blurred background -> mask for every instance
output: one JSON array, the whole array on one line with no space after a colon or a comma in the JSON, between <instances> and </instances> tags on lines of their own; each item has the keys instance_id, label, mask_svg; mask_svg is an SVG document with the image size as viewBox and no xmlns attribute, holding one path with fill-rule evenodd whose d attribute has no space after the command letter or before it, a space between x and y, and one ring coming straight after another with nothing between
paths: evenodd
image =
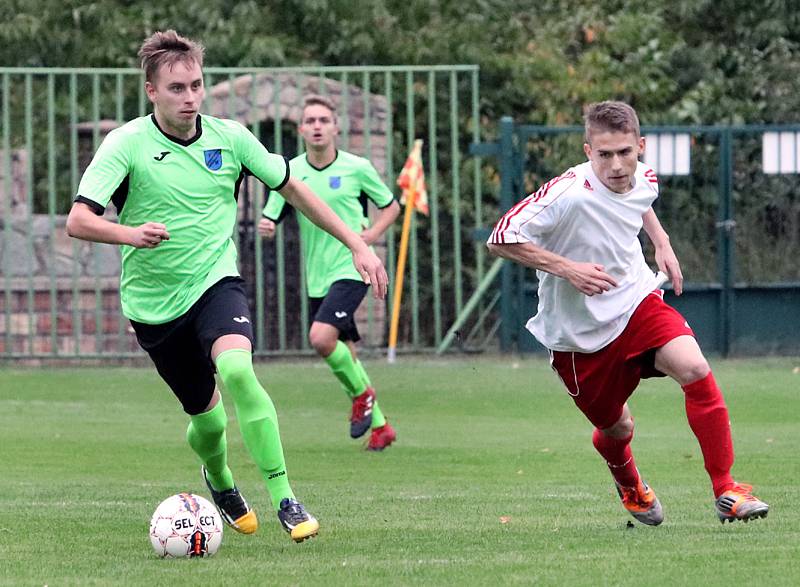
<instances>
[{"instance_id":1,"label":"blurred background","mask_svg":"<svg viewBox=\"0 0 800 587\"><path fill-rule=\"evenodd\" d=\"M119 252L115 247L71 241L62 229L82 171L107 132L130 119L150 112L135 54L144 37L170 27L205 44L206 113L241 120L272 150L291 157L303 150L295 129L304 93L331 95L340 108L341 148L369 157L399 196L395 180L415 138L424 139L423 158L430 201L430 216L415 215L401 312L399 352L541 351L522 326L536 308L535 273L497 264L483 252L488 229L510 205L570 166L582 162L582 112L588 103L608 99L625 100L637 108L648 143L646 162L659 173L662 194L655 207L683 264L688 293L672 301L691 321L705 349L722 354L797 354L800 323L800 124L800 8L791 1L521 1L310 1L156 3L133 1L64 2L6 1L0 32L0 359L142 357L118 303ZM260 184L246 181L239 192L240 222L235 236L254 311L259 356L309 353L305 335L308 318L296 225L289 219L275 242L262 242L253 229L268 194ZM389 306L369 300L359 312L367 352L378 354L385 348ZM379 248L393 277L399 237L399 223Z\"/></svg>"}]
</instances>

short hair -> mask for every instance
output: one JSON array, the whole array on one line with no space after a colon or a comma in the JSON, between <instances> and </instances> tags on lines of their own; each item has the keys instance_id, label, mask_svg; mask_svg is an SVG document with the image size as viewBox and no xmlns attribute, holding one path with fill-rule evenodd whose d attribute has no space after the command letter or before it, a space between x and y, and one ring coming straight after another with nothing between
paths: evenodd
<instances>
[{"instance_id":1,"label":"short hair","mask_svg":"<svg viewBox=\"0 0 800 587\"><path fill-rule=\"evenodd\" d=\"M585 124L585 139L587 143L591 143L591 132L596 131L604 131L628 133L632 133L638 138L640 134L640 128L638 116L634 108L626 103L618 101L605 101L589 105L584 116Z\"/></svg>"},{"instance_id":2,"label":"short hair","mask_svg":"<svg viewBox=\"0 0 800 587\"><path fill-rule=\"evenodd\" d=\"M306 95L303 102L303 110L310 106L316 105L320 105L327 108L331 111L334 116L336 115L336 108L333 101L325 96L314 94Z\"/></svg>"},{"instance_id":3,"label":"short hair","mask_svg":"<svg viewBox=\"0 0 800 587\"><path fill-rule=\"evenodd\" d=\"M141 66L145 73L146 81L152 82L158 70L162 65L167 64L171 69L178 61L191 66L193 61L202 67L203 63L204 47L199 43L179 35L174 29L163 31L157 31L144 41L138 52L138 56L141 60Z\"/></svg>"}]
</instances>

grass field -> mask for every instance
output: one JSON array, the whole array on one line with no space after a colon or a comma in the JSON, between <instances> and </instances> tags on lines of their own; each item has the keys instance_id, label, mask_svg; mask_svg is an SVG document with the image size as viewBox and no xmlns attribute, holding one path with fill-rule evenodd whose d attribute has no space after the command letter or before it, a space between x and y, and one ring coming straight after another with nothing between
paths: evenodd
<instances>
[{"instance_id":1,"label":"grass field","mask_svg":"<svg viewBox=\"0 0 800 587\"><path fill-rule=\"evenodd\" d=\"M0 386L0 582L4 585L638 585L800 585L800 374L793 372L800 360L778 359L715 362L715 373L729 403L737 454L736 479L754 483L757 495L772 505L770 517L750 523L719 524L697 444L687 426L680 387L668 380L645 381L630 403L638 426L633 446L640 468L661 499L667 517L662 527L625 526L630 518L617 499L608 472L591 445L591 430L541 358L485 357L444 361L403 359L392 367L378 360L366 361L385 411L399 432L397 444L381 454L366 453L361 442L349 439L346 398L321 362L266 363L256 368L277 405L294 492L322 522L319 538L296 546L278 526L261 481L244 450L234 419L229 429L230 460L239 487L259 513L262 526L254 537L226 531L219 554L204 560L162 560L155 557L148 540L148 519L159 501L180 490L206 494L195 458L184 441L186 418L153 369L3 369Z\"/></svg>"}]
</instances>

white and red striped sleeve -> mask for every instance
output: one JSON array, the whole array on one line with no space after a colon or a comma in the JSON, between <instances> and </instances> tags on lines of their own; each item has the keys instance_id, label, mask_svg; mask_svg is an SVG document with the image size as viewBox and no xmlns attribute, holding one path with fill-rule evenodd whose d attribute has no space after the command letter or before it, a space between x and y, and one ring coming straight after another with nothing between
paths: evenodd
<instances>
[{"instance_id":1,"label":"white and red striped sleeve","mask_svg":"<svg viewBox=\"0 0 800 587\"><path fill-rule=\"evenodd\" d=\"M539 237L550 232L559 219L558 207L554 205L558 200L575 181L576 175L572 169L567 172L551 180L542 186L535 192L514 205L496 224L487 242L491 244L507 244L531 242L538 245Z\"/></svg>"},{"instance_id":2,"label":"white and red striped sleeve","mask_svg":"<svg viewBox=\"0 0 800 587\"><path fill-rule=\"evenodd\" d=\"M648 186L657 194L659 194L659 184L656 172L651 168L645 166L643 174Z\"/></svg>"}]
</instances>

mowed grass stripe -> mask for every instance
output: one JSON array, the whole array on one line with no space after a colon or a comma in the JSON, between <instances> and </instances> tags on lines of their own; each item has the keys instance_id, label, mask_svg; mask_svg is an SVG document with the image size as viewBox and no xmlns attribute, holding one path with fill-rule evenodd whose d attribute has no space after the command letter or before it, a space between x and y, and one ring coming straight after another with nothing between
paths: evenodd
<instances>
[{"instance_id":1,"label":"mowed grass stripe","mask_svg":"<svg viewBox=\"0 0 800 587\"><path fill-rule=\"evenodd\" d=\"M730 584L753 580L765 585L799 585L800 526L798 516L800 378L791 359L714 361L715 374L728 399L737 455L736 478L756 484L757 494L773 506L768 519L722 526L717 520L699 449L686 421L681 390L670 380L645 381L631 402L637 425L634 449L638 464L664 504L666 520L661 527L628 526L605 467L591 445L591 427L576 410L545 362L538 358L471 358L463 360L402 360L392 367L379 360L366 361L385 413L398 430L398 443L382 454L370 454L348 436L348 404L338 384L319 361L267 362L256 367L277 406L292 484L299 497L322 522L320 537L297 546L280 530L259 477L243 447L231 406L228 402L230 461L239 486L259 513L262 526L255 537L226 532L219 554L210 560L162 561L154 557L147 539L148 518L160 500L183 489L206 495L195 458L184 441L186 418L153 369L5 369L0 382L0 585L139 585L242 584L407 585L617 585Z\"/></svg>"}]
</instances>

